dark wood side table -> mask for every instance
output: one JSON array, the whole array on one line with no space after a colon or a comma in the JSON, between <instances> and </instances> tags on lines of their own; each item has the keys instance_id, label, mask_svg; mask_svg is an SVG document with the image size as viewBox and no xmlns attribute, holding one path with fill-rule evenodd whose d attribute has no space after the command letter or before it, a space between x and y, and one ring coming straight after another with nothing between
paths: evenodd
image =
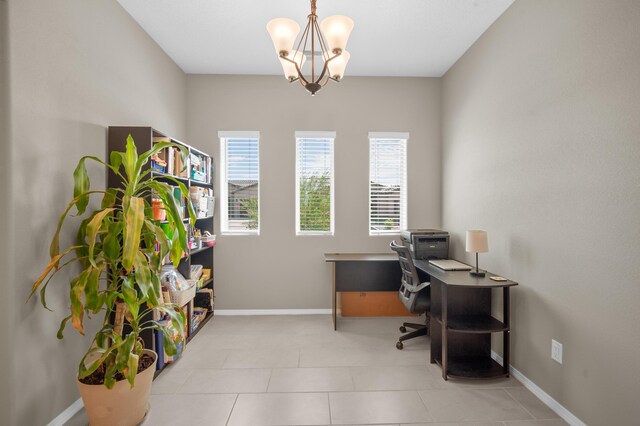
<instances>
[{"instance_id":1,"label":"dark wood side table","mask_svg":"<svg viewBox=\"0 0 640 426\"><path fill-rule=\"evenodd\" d=\"M509 288L519 284L511 280L494 281L489 278L492 274L487 272L485 277L478 278L470 275L468 271L444 271L423 260L414 260L415 267L431 277L431 362L441 365L443 378L494 378L509 375L510 319L510 301ZM503 333L503 365L501 366L491 358L491 333ZM491 315L492 299L491 291L495 288L502 288L503 298L503 320L499 321Z\"/></svg>"}]
</instances>

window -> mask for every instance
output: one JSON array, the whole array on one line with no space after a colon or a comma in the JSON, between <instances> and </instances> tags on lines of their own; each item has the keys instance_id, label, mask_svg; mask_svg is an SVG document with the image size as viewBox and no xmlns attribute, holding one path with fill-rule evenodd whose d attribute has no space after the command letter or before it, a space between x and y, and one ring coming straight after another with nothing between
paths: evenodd
<instances>
[{"instance_id":1,"label":"window","mask_svg":"<svg viewBox=\"0 0 640 426\"><path fill-rule=\"evenodd\" d=\"M370 235L398 234L400 229L406 228L407 207L406 158L406 144L409 137L408 133L373 133L369 133L370 146L369 210L369 231Z\"/></svg>"},{"instance_id":2,"label":"window","mask_svg":"<svg viewBox=\"0 0 640 426\"><path fill-rule=\"evenodd\" d=\"M296 132L296 235L333 235L334 229L334 185L333 148L335 136L335 132Z\"/></svg>"},{"instance_id":3,"label":"window","mask_svg":"<svg viewBox=\"0 0 640 426\"><path fill-rule=\"evenodd\" d=\"M219 132L221 147L220 173L221 179L221 232L228 234L259 234L260 225L259 204L259 132Z\"/></svg>"}]
</instances>

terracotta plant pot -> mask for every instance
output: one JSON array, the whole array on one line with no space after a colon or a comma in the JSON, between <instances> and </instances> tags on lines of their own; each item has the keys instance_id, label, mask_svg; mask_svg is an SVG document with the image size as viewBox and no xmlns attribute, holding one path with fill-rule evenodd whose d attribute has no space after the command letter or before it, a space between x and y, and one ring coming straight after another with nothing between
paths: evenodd
<instances>
[{"instance_id":1,"label":"terracotta plant pot","mask_svg":"<svg viewBox=\"0 0 640 426\"><path fill-rule=\"evenodd\" d=\"M136 376L134 388L131 388L127 380L118 381L111 390L102 385L88 385L77 381L78 386L89 421L90 426L132 426L139 425L143 420L147 412L149 396L154 375L156 368L157 356L155 352L146 349L142 352L154 358L153 364Z\"/></svg>"}]
</instances>

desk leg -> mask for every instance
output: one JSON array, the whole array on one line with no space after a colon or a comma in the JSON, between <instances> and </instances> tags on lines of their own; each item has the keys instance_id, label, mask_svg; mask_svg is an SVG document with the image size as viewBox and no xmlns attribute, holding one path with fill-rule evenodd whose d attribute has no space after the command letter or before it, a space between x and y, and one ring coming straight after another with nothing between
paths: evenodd
<instances>
[{"instance_id":1,"label":"desk leg","mask_svg":"<svg viewBox=\"0 0 640 426\"><path fill-rule=\"evenodd\" d=\"M335 332L337 329L337 313L336 315L337 308L337 304L336 281L336 262L333 262L332 275L332 315L334 330Z\"/></svg>"},{"instance_id":2,"label":"desk leg","mask_svg":"<svg viewBox=\"0 0 640 426\"><path fill-rule=\"evenodd\" d=\"M503 332L503 371L506 375L506 377L509 377L510 351L510 296L509 287L503 287L503 320L507 330Z\"/></svg>"},{"instance_id":3,"label":"desk leg","mask_svg":"<svg viewBox=\"0 0 640 426\"><path fill-rule=\"evenodd\" d=\"M448 307L447 288L448 286L443 284L440 288L441 288L441 309L442 321L441 332L442 352L441 354L442 376L444 380L448 380L447 372L448 370L448 349L447 351L448 343Z\"/></svg>"}]
</instances>

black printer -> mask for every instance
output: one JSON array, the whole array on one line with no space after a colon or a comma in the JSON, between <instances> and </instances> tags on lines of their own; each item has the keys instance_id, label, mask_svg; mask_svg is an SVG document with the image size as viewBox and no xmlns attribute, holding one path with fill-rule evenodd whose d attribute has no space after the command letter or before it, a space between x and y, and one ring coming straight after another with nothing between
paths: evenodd
<instances>
[{"instance_id":1,"label":"black printer","mask_svg":"<svg viewBox=\"0 0 640 426\"><path fill-rule=\"evenodd\" d=\"M409 247L414 259L428 260L431 259L448 259L449 243L449 234L445 231L433 229L409 229L401 231L401 238L405 246Z\"/></svg>"}]
</instances>

